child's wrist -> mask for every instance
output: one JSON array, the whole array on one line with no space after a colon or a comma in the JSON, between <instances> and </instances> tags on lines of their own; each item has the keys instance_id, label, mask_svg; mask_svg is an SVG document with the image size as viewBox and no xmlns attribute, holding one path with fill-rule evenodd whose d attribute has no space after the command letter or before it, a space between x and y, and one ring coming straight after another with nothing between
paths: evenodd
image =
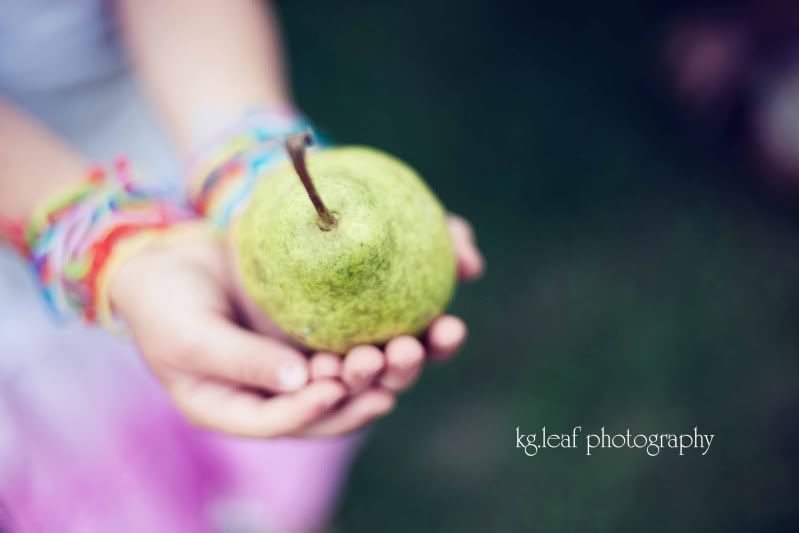
<instances>
[{"instance_id":1,"label":"child's wrist","mask_svg":"<svg viewBox=\"0 0 799 533\"><path fill-rule=\"evenodd\" d=\"M114 248L104 270L104 275L98 284L97 297L100 306L97 313L99 323L117 325L113 317L118 316L124 321L131 309L141 301L139 288L142 280L159 272L162 266L167 266L166 262L174 259L174 251L179 247L182 254L194 244L220 238L218 233L212 230L209 225L199 218L177 223L158 232L143 232L131 238L122 240Z\"/></svg>"},{"instance_id":2,"label":"child's wrist","mask_svg":"<svg viewBox=\"0 0 799 533\"><path fill-rule=\"evenodd\" d=\"M210 220L216 228L226 229L244 206L259 178L272 167L286 159L283 143L286 136L311 129L311 124L299 113L290 108L249 111L205 147L199 150L190 167L187 191L189 202L199 215Z\"/></svg>"},{"instance_id":3,"label":"child's wrist","mask_svg":"<svg viewBox=\"0 0 799 533\"><path fill-rule=\"evenodd\" d=\"M86 322L99 322L107 326L113 322L107 298L107 279L123 242L128 251L135 245L141 247L179 222L189 219L192 214L166 200L137 188L129 178L126 165L122 164L116 168L115 176L111 176L101 169L93 169L85 180L47 201L35 211L25 226L25 252L33 267L42 289L43 296L56 316L63 318L81 316Z\"/></svg>"}]
</instances>

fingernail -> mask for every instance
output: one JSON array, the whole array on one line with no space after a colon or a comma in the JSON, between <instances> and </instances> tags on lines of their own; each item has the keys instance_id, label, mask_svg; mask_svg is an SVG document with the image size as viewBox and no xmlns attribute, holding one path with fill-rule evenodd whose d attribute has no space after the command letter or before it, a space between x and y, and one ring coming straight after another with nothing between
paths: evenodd
<instances>
[{"instance_id":1,"label":"fingernail","mask_svg":"<svg viewBox=\"0 0 799 533\"><path fill-rule=\"evenodd\" d=\"M301 365L293 364L289 364L280 368L278 375L279 381L283 387L289 390L295 390L300 388L306 384L308 379L308 371Z\"/></svg>"},{"instance_id":2,"label":"fingernail","mask_svg":"<svg viewBox=\"0 0 799 533\"><path fill-rule=\"evenodd\" d=\"M439 342L443 345L449 347L456 345L463 340L465 333L465 328L461 323L453 320L451 327L443 330L439 337Z\"/></svg>"}]
</instances>

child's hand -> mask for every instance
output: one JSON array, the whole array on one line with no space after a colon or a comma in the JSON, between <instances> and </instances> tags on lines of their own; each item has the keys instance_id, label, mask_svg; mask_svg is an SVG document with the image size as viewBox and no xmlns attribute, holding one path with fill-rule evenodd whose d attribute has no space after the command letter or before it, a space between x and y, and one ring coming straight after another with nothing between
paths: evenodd
<instances>
[{"instance_id":1,"label":"child's hand","mask_svg":"<svg viewBox=\"0 0 799 533\"><path fill-rule=\"evenodd\" d=\"M178 408L190 420L199 425L233 434L262 437L301 433L303 428L320 420L344 398L347 392L342 384L332 379L320 379L308 384L310 372L309 363L301 352L276 339L256 334L241 328L233 321L234 311L230 303L233 280L221 241L200 229L197 236L150 247L125 261L111 279L110 296L115 309L127 323L144 358L163 384Z\"/></svg>"},{"instance_id":2,"label":"child's hand","mask_svg":"<svg viewBox=\"0 0 799 533\"><path fill-rule=\"evenodd\" d=\"M389 341L384 352L373 346L355 346L344 360L336 354L316 353L309 360L262 317L254 324L261 334L251 332L236 325L233 301L240 301L241 294L229 255L221 241L203 232L198 237L149 248L126 261L112 279L111 298L116 311L126 320L144 357L185 417L199 425L232 434L260 437L287 436L331 436L356 430L392 409L396 394L413 385L428 354L432 360L445 360L459 348L466 336L466 328L461 320L448 314L433 321L426 336L426 347L414 337L404 336ZM459 278L468 280L479 276L484 266L467 222L451 216L450 225L457 253ZM348 401L338 408L344 398Z\"/></svg>"}]
</instances>

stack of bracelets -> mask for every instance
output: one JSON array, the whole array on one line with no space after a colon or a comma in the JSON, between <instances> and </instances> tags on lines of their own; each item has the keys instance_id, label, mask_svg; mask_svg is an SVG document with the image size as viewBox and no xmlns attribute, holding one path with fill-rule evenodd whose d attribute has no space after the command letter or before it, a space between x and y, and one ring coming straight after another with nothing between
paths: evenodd
<instances>
[{"instance_id":1,"label":"stack of bracelets","mask_svg":"<svg viewBox=\"0 0 799 533\"><path fill-rule=\"evenodd\" d=\"M190 218L189 212L134 186L130 178L126 160L119 160L115 166L113 174L99 168L92 169L84 180L38 207L25 225L17 225L9 238L30 262L42 289L43 297L57 317L82 316L87 322L99 322L110 327L113 323L107 297L108 273L112 264L121 259L122 248L114 247L124 239L126 256L148 243L177 222Z\"/></svg>"},{"instance_id":2,"label":"stack of bracelets","mask_svg":"<svg viewBox=\"0 0 799 533\"><path fill-rule=\"evenodd\" d=\"M83 181L38 207L26 223L0 219L0 236L11 243L31 264L41 287L44 298L57 317L64 318L76 316L112 329L116 327L108 297L109 273L126 258L168 234L175 227L198 217L207 218L215 228L225 229L249 196L257 180L269 166L286 158L282 142L287 135L309 129L307 122L292 111L249 112L200 152L190 168L187 183L189 203L194 210L186 209L156 192L146 190L134 184L126 160L119 160L110 173L99 167L91 170Z\"/></svg>"},{"instance_id":3,"label":"stack of bracelets","mask_svg":"<svg viewBox=\"0 0 799 533\"><path fill-rule=\"evenodd\" d=\"M226 229L248 199L258 179L266 169L286 159L284 140L289 135L312 129L309 123L301 116L288 109L279 109L268 112L256 111L245 114L241 120L222 134L219 141L213 142L200 152L190 168L187 183L187 191L189 202L198 214L208 219L217 228Z\"/></svg>"}]
</instances>

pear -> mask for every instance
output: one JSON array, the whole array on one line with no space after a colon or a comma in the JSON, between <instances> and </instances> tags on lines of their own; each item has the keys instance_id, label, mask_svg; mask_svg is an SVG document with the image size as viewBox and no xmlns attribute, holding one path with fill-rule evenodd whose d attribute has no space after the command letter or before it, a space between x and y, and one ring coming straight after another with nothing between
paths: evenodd
<instances>
[{"instance_id":1,"label":"pear","mask_svg":"<svg viewBox=\"0 0 799 533\"><path fill-rule=\"evenodd\" d=\"M435 196L414 170L398 159L371 147L347 146L304 152L311 141L309 133L290 136L285 143L290 159L262 178L233 230L242 284L248 296L279 328L310 349L343 353L357 344L379 344L402 334L418 335L446 306L454 291L456 262L444 210Z\"/></svg>"}]
</instances>

